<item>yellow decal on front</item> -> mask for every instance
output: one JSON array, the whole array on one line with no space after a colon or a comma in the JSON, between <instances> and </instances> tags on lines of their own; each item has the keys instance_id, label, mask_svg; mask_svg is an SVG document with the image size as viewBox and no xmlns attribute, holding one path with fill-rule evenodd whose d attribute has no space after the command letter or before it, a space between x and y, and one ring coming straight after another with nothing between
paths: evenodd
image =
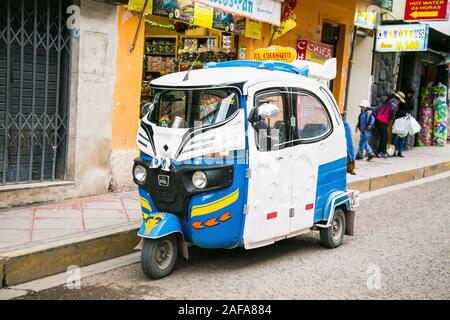
<instances>
[{"instance_id":1,"label":"yellow decal on front","mask_svg":"<svg viewBox=\"0 0 450 320\"><path fill-rule=\"evenodd\" d=\"M149 200L144 199L146 198L141 197L140 199L140 203L142 207L150 211L151 212L153 211L148 201Z\"/></svg>"},{"instance_id":2,"label":"yellow decal on front","mask_svg":"<svg viewBox=\"0 0 450 320\"><path fill-rule=\"evenodd\" d=\"M161 221L164 216L164 214L157 214L155 215L151 215L145 222L145 235L148 235L157 224Z\"/></svg>"},{"instance_id":3,"label":"yellow decal on front","mask_svg":"<svg viewBox=\"0 0 450 320\"><path fill-rule=\"evenodd\" d=\"M220 210L232 204L238 200L239 196L239 189L237 189L237 190L230 194L220 199L213 202L202 205L197 205L192 208L191 217L194 217L206 215Z\"/></svg>"}]
</instances>

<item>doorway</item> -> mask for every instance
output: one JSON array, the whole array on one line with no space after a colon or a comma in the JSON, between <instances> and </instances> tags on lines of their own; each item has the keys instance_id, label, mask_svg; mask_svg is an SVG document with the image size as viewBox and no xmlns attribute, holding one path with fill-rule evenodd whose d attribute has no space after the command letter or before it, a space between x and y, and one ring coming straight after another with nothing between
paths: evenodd
<instances>
[{"instance_id":1,"label":"doorway","mask_svg":"<svg viewBox=\"0 0 450 320\"><path fill-rule=\"evenodd\" d=\"M336 58L337 56L337 49L340 38L341 27L339 24L327 21L324 21L322 27L322 33L321 42L325 44L327 44L333 46L333 57ZM334 92L334 88L335 80L333 80L329 82L329 89L333 92Z\"/></svg>"},{"instance_id":2,"label":"doorway","mask_svg":"<svg viewBox=\"0 0 450 320\"><path fill-rule=\"evenodd\" d=\"M27 1L1 0L0 5L0 185L14 183L63 179L65 175L65 163L67 146L70 64L71 48L70 33L66 26L66 11L69 1L51 0Z\"/></svg>"}]
</instances>

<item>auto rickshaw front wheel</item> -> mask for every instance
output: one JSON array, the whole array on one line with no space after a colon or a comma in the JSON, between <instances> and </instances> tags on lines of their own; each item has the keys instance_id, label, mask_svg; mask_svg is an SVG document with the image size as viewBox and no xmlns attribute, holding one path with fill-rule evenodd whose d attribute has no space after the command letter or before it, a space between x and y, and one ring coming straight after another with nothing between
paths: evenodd
<instances>
[{"instance_id":1,"label":"auto rickshaw front wheel","mask_svg":"<svg viewBox=\"0 0 450 320\"><path fill-rule=\"evenodd\" d=\"M141 267L144 274L151 279L160 279L170 274L174 270L178 255L178 240L176 235L170 235L165 237L157 239L144 239L141 254Z\"/></svg>"},{"instance_id":2,"label":"auto rickshaw front wheel","mask_svg":"<svg viewBox=\"0 0 450 320\"><path fill-rule=\"evenodd\" d=\"M346 220L344 211L341 208L337 208L335 211L334 217L330 227L325 229L320 229L320 236L321 242L325 247L333 249L338 247L342 244L345 233L346 227Z\"/></svg>"}]
</instances>

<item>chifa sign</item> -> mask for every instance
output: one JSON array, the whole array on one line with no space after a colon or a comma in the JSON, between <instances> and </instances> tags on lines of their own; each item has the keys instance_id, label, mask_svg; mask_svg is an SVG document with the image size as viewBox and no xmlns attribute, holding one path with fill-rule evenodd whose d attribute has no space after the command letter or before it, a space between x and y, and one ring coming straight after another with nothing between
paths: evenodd
<instances>
[{"instance_id":1,"label":"chifa sign","mask_svg":"<svg viewBox=\"0 0 450 320\"><path fill-rule=\"evenodd\" d=\"M304 60L311 61L317 63L323 64L329 59L333 58L334 47L333 46L308 40L297 40L297 54L299 60Z\"/></svg>"},{"instance_id":2,"label":"chifa sign","mask_svg":"<svg viewBox=\"0 0 450 320\"><path fill-rule=\"evenodd\" d=\"M295 61L297 57L297 53L295 49L288 47L274 46L265 48L261 48L254 51L252 55L252 60L261 61L276 61L285 62L289 63Z\"/></svg>"},{"instance_id":3,"label":"chifa sign","mask_svg":"<svg viewBox=\"0 0 450 320\"><path fill-rule=\"evenodd\" d=\"M448 20L449 14L449 0L406 0L404 20L407 21L419 21L427 20L425 21L438 20Z\"/></svg>"}]
</instances>

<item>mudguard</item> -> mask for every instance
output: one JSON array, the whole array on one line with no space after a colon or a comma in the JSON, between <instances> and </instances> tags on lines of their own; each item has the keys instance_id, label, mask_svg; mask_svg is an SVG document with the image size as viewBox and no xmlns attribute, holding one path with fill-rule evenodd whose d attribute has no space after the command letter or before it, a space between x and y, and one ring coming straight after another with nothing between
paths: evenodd
<instances>
[{"instance_id":1,"label":"mudguard","mask_svg":"<svg viewBox=\"0 0 450 320\"><path fill-rule=\"evenodd\" d=\"M324 217L325 220L328 220L329 224L333 220L335 208L343 204L345 204L347 212L349 209L350 211L350 201L348 197L347 192L341 191L333 191L329 196L326 202L324 212L325 216Z\"/></svg>"},{"instance_id":2,"label":"mudguard","mask_svg":"<svg viewBox=\"0 0 450 320\"><path fill-rule=\"evenodd\" d=\"M178 233L183 236L182 228L178 217L174 215L169 213L159 212L154 212L156 213L144 214L144 220L138 232L138 236L144 238L157 239L171 234Z\"/></svg>"}]
</instances>

